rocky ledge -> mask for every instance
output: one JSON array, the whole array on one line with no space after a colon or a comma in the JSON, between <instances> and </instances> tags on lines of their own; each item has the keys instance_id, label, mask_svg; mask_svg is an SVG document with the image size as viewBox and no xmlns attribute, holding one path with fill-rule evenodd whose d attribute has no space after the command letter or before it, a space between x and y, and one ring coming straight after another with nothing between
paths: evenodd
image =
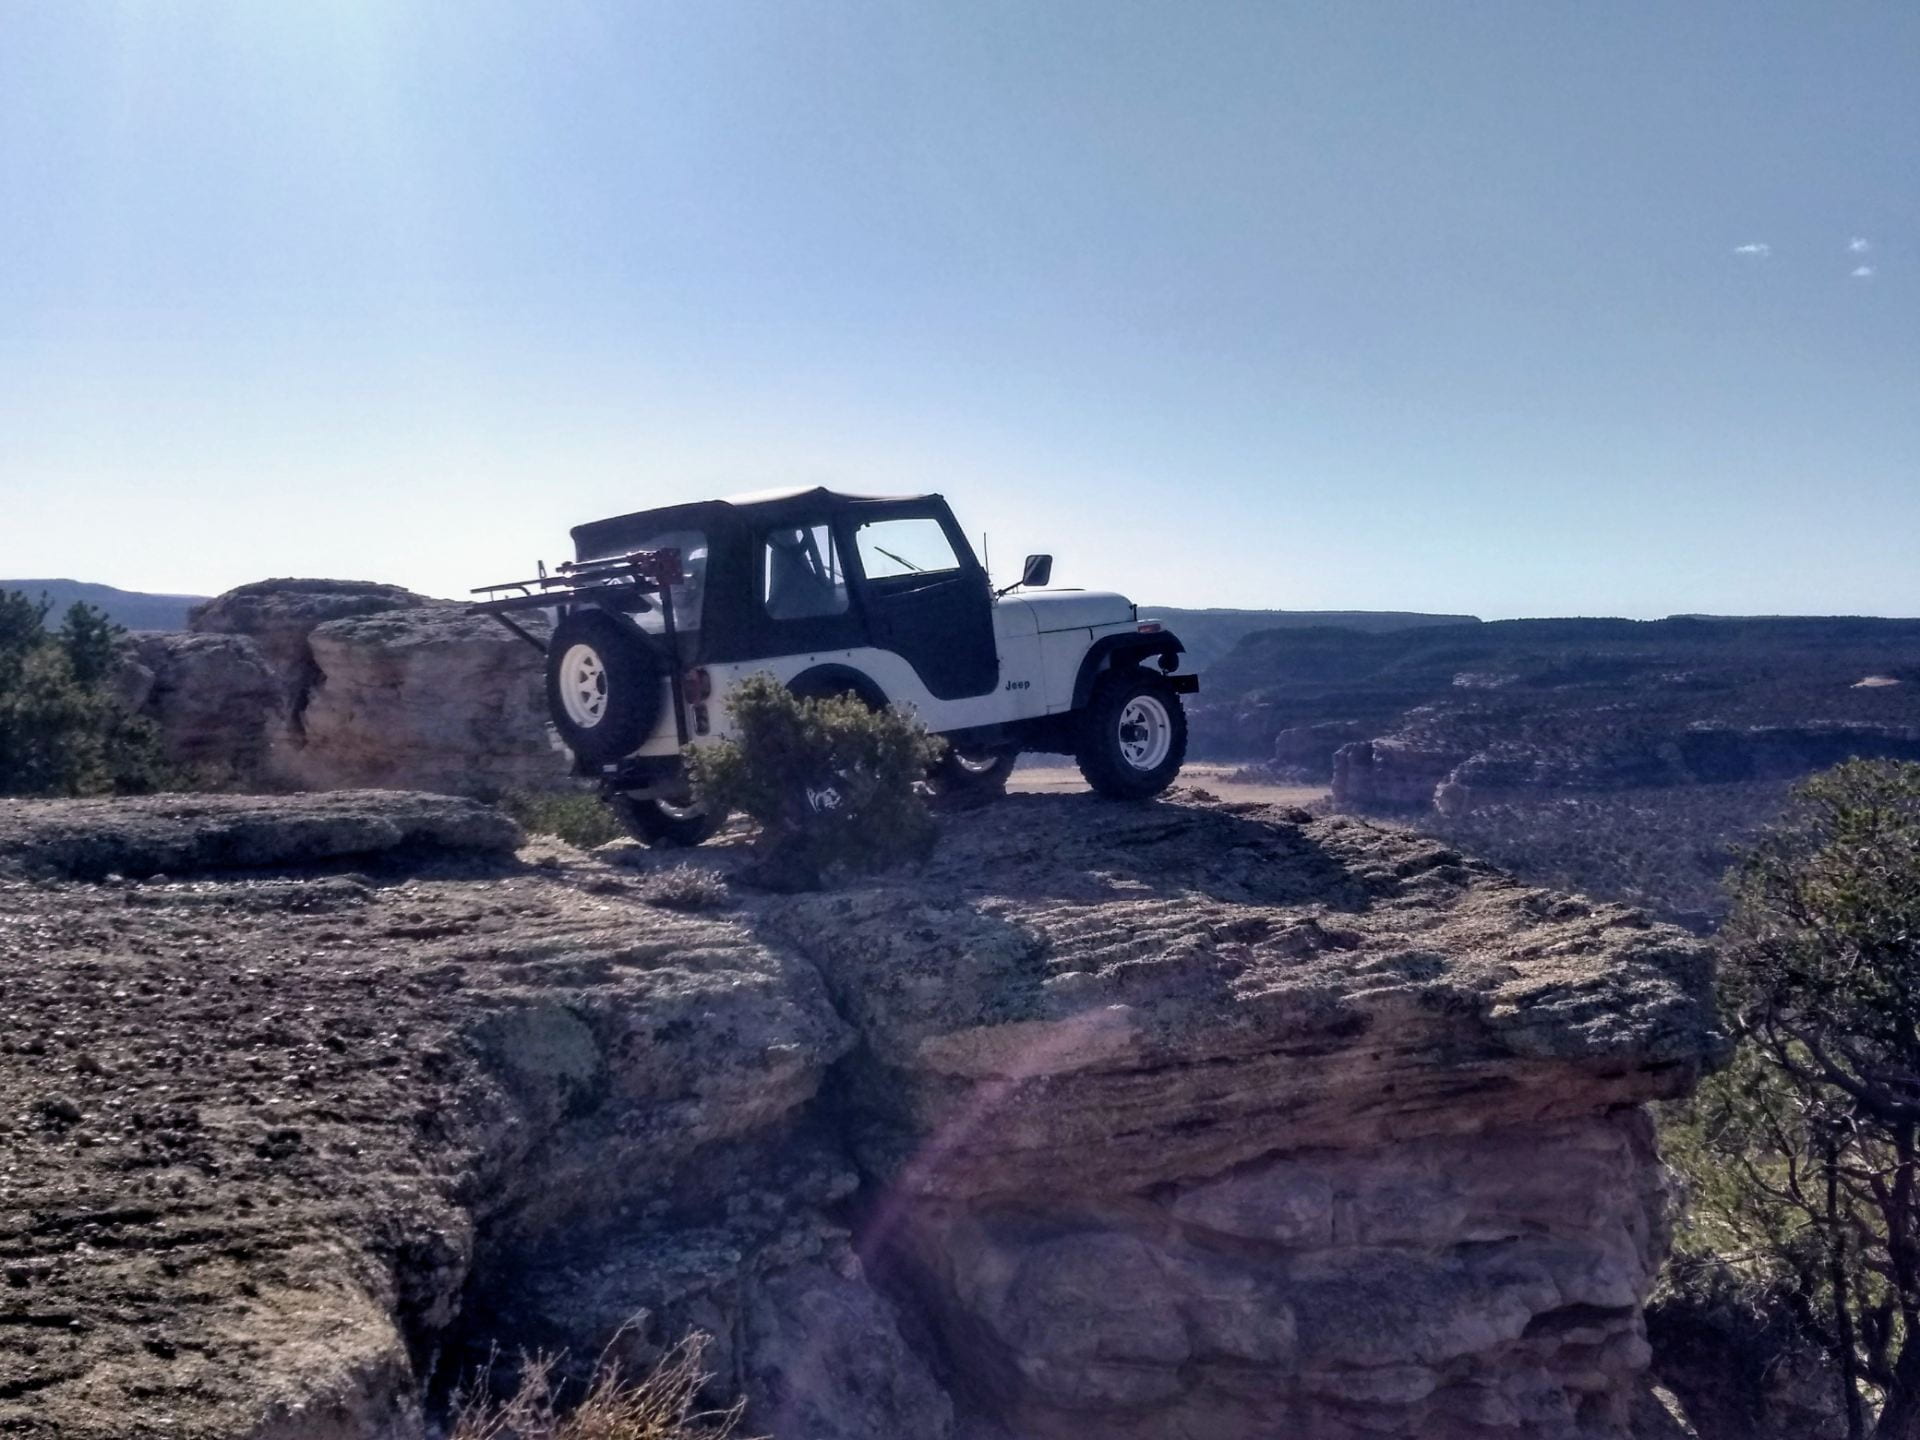
<instances>
[{"instance_id":1,"label":"rocky ledge","mask_svg":"<svg viewBox=\"0 0 1920 1440\"><path fill-rule=\"evenodd\" d=\"M448 1387L524 1344L644 1363L689 1327L714 1334L715 1393L747 1395L752 1427L785 1440L1458 1437L1623 1437L1646 1352L1640 1306L1665 1251L1664 1184L1643 1102L1684 1093L1720 1052L1705 948L1634 913L1531 890L1432 842L1364 823L1183 799L1126 808L1084 797L1028 796L948 820L937 859L921 873L833 894L779 898L669 884L650 855L536 844L512 855L450 813L439 828L396 819L394 844L319 843L315 796L251 803L243 822L305 836L253 871L228 847L99 865L76 831L126 829L110 807L9 806L3 840L38 857L29 877L0 880L0 984L12 1023L0 1043L0 1327L0 1431L28 1436L310 1439L423 1434ZM724 845L695 863L727 873Z\"/></svg>"}]
</instances>

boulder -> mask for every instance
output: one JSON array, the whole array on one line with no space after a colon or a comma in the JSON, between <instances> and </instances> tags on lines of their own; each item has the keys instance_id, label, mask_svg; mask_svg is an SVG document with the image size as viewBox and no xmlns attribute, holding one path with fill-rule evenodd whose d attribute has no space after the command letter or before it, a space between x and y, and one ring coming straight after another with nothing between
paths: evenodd
<instances>
[{"instance_id":1,"label":"boulder","mask_svg":"<svg viewBox=\"0 0 1920 1440\"><path fill-rule=\"evenodd\" d=\"M128 705L158 722L170 754L196 770L245 787L319 790L372 787L490 796L513 790L564 785L569 761L549 738L541 658L531 647L492 622L397 586L343 580L285 579L242 585L194 609L189 635L143 636L123 667L119 683ZM544 623L537 614L526 622L535 631Z\"/></svg>"},{"instance_id":2,"label":"boulder","mask_svg":"<svg viewBox=\"0 0 1920 1440\"><path fill-rule=\"evenodd\" d=\"M191 774L247 784L260 779L274 743L285 734L284 681L252 639L244 635L158 632L137 635L121 671L124 701L157 724L166 758Z\"/></svg>"},{"instance_id":3,"label":"boulder","mask_svg":"<svg viewBox=\"0 0 1920 1440\"><path fill-rule=\"evenodd\" d=\"M460 607L435 605L331 621L314 628L307 637L312 673L299 714L298 736L275 760L278 776L304 789L370 786L485 794L565 784L569 757L549 739L542 656L489 618L470 616Z\"/></svg>"},{"instance_id":4,"label":"boulder","mask_svg":"<svg viewBox=\"0 0 1920 1440\"><path fill-rule=\"evenodd\" d=\"M331 620L427 606L436 602L403 587L375 582L311 578L277 578L241 585L192 608L188 617L188 629L194 633L243 635L253 638L267 658L287 680L290 693L300 685L308 660L306 638L316 626Z\"/></svg>"}]
</instances>

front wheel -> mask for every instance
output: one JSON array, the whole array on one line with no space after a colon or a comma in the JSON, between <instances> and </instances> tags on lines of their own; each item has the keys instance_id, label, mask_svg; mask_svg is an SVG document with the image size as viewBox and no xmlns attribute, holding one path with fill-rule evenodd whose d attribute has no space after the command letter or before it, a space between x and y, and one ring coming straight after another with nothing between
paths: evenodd
<instances>
[{"instance_id":1,"label":"front wheel","mask_svg":"<svg viewBox=\"0 0 1920 1440\"><path fill-rule=\"evenodd\" d=\"M1174 781L1184 761L1188 740L1187 722L1180 696L1162 675L1136 667L1111 673L1098 686L1078 720L1076 760L1084 778L1095 791L1111 798L1137 800L1160 794Z\"/></svg>"},{"instance_id":2,"label":"front wheel","mask_svg":"<svg viewBox=\"0 0 1920 1440\"><path fill-rule=\"evenodd\" d=\"M655 799L645 799L623 794L608 796L608 803L616 818L629 835L652 848L690 848L702 844L717 832L725 817L714 813L696 802L681 804Z\"/></svg>"}]
</instances>

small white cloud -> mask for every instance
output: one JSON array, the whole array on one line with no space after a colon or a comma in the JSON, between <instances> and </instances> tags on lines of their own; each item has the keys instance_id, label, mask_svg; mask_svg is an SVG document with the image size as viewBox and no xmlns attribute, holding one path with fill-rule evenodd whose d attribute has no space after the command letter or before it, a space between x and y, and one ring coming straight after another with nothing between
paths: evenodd
<instances>
[{"instance_id":1,"label":"small white cloud","mask_svg":"<svg viewBox=\"0 0 1920 1440\"><path fill-rule=\"evenodd\" d=\"M1855 237L1849 241L1847 249L1853 254L1864 254L1872 248L1871 242L1863 237Z\"/></svg>"},{"instance_id":2,"label":"small white cloud","mask_svg":"<svg viewBox=\"0 0 1920 1440\"><path fill-rule=\"evenodd\" d=\"M1766 243L1755 242L1740 245L1733 249L1735 254L1764 258L1771 255L1771 246Z\"/></svg>"},{"instance_id":3,"label":"small white cloud","mask_svg":"<svg viewBox=\"0 0 1920 1440\"><path fill-rule=\"evenodd\" d=\"M1876 273L1874 266L1860 265L1851 272L1851 278L1864 280L1873 278Z\"/></svg>"}]
</instances>

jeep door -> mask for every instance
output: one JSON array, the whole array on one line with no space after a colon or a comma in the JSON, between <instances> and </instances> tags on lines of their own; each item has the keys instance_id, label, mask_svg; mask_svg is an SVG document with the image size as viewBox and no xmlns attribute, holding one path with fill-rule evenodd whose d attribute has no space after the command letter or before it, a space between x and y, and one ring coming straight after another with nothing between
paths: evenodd
<instances>
[{"instance_id":1,"label":"jeep door","mask_svg":"<svg viewBox=\"0 0 1920 1440\"><path fill-rule=\"evenodd\" d=\"M870 643L906 658L931 696L942 701L984 695L998 688L999 666L994 634L992 597L987 577L943 507L878 512L863 510L849 517L850 540Z\"/></svg>"}]
</instances>

